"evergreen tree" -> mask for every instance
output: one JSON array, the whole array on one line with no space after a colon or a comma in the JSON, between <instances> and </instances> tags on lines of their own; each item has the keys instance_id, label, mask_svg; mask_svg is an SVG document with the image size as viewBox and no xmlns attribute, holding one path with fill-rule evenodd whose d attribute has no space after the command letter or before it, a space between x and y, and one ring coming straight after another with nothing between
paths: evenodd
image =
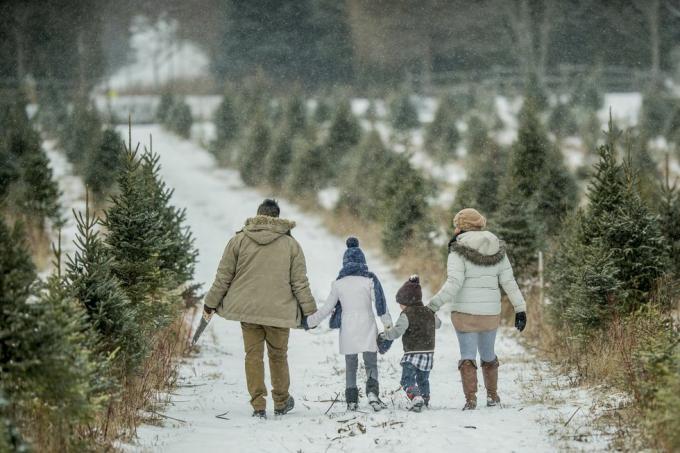
<instances>
[{"instance_id":1,"label":"evergreen tree","mask_svg":"<svg viewBox=\"0 0 680 453\"><path fill-rule=\"evenodd\" d=\"M161 233L165 240L165 244L158 254L160 270L168 275L170 289L183 285L193 279L196 261L198 253L194 246L194 240L190 230L186 225L186 210L178 208L171 204L171 200L174 190L167 187L160 174L160 156L151 149L143 152L140 168L145 179L145 183L150 196L149 208L159 213L161 221Z\"/></svg>"},{"instance_id":2,"label":"evergreen tree","mask_svg":"<svg viewBox=\"0 0 680 453\"><path fill-rule=\"evenodd\" d=\"M286 184L288 192L296 196L308 196L315 195L322 188L327 170L323 146L311 144L306 138L298 137L293 140L293 160L290 167L290 172Z\"/></svg>"},{"instance_id":3,"label":"evergreen tree","mask_svg":"<svg viewBox=\"0 0 680 453\"><path fill-rule=\"evenodd\" d=\"M500 186L506 173L507 163L507 152L490 139L482 150L471 150L472 154L466 161L467 178L459 184L452 211L456 212L467 207L473 207L483 212L491 218L497 210L500 202Z\"/></svg>"},{"instance_id":4,"label":"evergreen tree","mask_svg":"<svg viewBox=\"0 0 680 453\"><path fill-rule=\"evenodd\" d=\"M186 139L190 138L193 121L193 117L189 106L184 99L177 99L170 109L166 117L166 127L181 137Z\"/></svg>"},{"instance_id":5,"label":"evergreen tree","mask_svg":"<svg viewBox=\"0 0 680 453\"><path fill-rule=\"evenodd\" d=\"M137 317L136 321L141 331L147 334L152 330L165 325L169 322L172 308L165 296L165 291L172 285L166 272L161 270L161 257L168 242L167 233L163 225L162 213L153 208L153 190L148 179L140 168L141 164L135 151L125 148L124 163L118 178L118 193L112 196L110 206L105 212L105 217L102 223L108 232L105 242L112 257L112 273L121 283L128 297L134 306Z\"/></svg>"},{"instance_id":6,"label":"evergreen tree","mask_svg":"<svg viewBox=\"0 0 680 453\"><path fill-rule=\"evenodd\" d=\"M348 167L350 171L348 177L341 180L341 195L337 206L349 210L364 219L375 220L381 217L381 207L384 202L380 192L385 172L393 163L393 153L386 149L377 131L371 131L362 141L360 145L353 151Z\"/></svg>"},{"instance_id":7,"label":"evergreen tree","mask_svg":"<svg viewBox=\"0 0 680 453\"><path fill-rule=\"evenodd\" d=\"M285 120L286 126L292 134L304 134L307 126L307 111L304 99L300 96L294 95L287 101L285 109Z\"/></svg>"},{"instance_id":8,"label":"evergreen tree","mask_svg":"<svg viewBox=\"0 0 680 453\"><path fill-rule=\"evenodd\" d=\"M678 193L676 182L671 184L670 180L668 160L667 155L666 174L663 183L657 185L657 194L658 200L657 207L657 211L660 217L659 222L662 232L670 248L670 255L673 273L680 274L680 196Z\"/></svg>"},{"instance_id":9,"label":"evergreen tree","mask_svg":"<svg viewBox=\"0 0 680 453\"><path fill-rule=\"evenodd\" d=\"M548 128L555 136L559 144L559 142L565 137L576 134L578 131L578 125L571 109L567 103L559 102L552 110L548 119Z\"/></svg>"},{"instance_id":10,"label":"evergreen tree","mask_svg":"<svg viewBox=\"0 0 680 453\"><path fill-rule=\"evenodd\" d=\"M51 136L60 137L63 132L63 128L67 124L69 115L67 107L68 103L65 94L55 83L48 83L43 90L38 91L39 99L39 109L37 114L39 122L43 129Z\"/></svg>"},{"instance_id":11,"label":"evergreen tree","mask_svg":"<svg viewBox=\"0 0 680 453\"><path fill-rule=\"evenodd\" d=\"M106 364L89 351L94 343L92 334L87 328L83 312L74 300L69 297L61 279L58 274L52 275L42 290L37 292L38 300L29 301L28 297L36 293L31 286L35 276L34 269L27 251L22 229L15 227L12 232L4 223L0 222L0 325L4 326L0 340L0 381L21 419L30 419L36 412L46 419L41 436L50 436L64 451L75 448L75 426L91 419L99 408L101 393L110 384L103 378L102 369Z\"/></svg>"},{"instance_id":12,"label":"evergreen tree","mask_svg":"<svg viewBox=\"0 0 680 453\"><path fill-rule=\"evenodd\" d=\"M490 137L489 131L484 122L478 115L472 115L467 122L467 127L465 135L465 144L468 157L472 157L480 153L483 153L487 146L495 146Z\"/></svg>"},{"instance_id":13,"label":"evergreen tree","mask_svg":"<svg viewBox=\"0 0 680 453\"><path fill-rule=\"evenodd\" d=\"M277 133L272 150L267 156L265 163L266 169L266 181L274 188L281 188L288 173L289 167L293 158L293 135L290 129L284 126Z\"/></svg>"},{"instance_id":14,"label":"evergreen tree","mask_svg":"<svg viewBox=\"0 0 680 453\"><path fill-rule=\"evenodd\" d=\"M335 113L331 123L328 137L326 143L327 159L336 167L341 163L349 151L358 144L361 138L361 128L358 121L352 112L349 101L342 101L337 105Z\"/></svg>"},{"instance_id":15,"label":"evergreen tree","mask_svg":"<svg viewBox=\"0 0 680 453\"><path fill-rule=\"evenodd\" d=\"M535 194L536 216L542 220L544 234L548 237L553 237L558 234L563 220L577 206L579 197L578 188L575 179L566 167L561 151L556 146L551 146L543 174L539 176L540 180L539 191Z\"/></svg>"},{"instance_id":16,"label":"evergreen tree","mask_svg":"<svg viewBox=\"0 0 680 453\"><path fill-rule=\"evenodd\" d=\"M33 225L43 228L44 219L49 218L56 223L60 220L58 185L54 180L47 156L41 145L40 135L33 128L26 113L26 107L23 99L19 98L3 105L0 115L0 160L5 164L0 171L0 200L6 198L7 206L14 215L22 217Z\"/></svg>"},{"instance_id":17,"label":"evergreen tree","mask_svg":"<svg viewBox=\"0 0 680 453\"><path fill-rule=\"evenodd\" d=\"M332 108L328 101L324 97L320 97L316 99L316 106L314 112L314 118L317 124L323 124L331 119L332 112Z\"/></svg>"},{"instance_id":18,"label":"evergreen tree","mask_svg":"<svg viewBox=\"0 0 680 453\"><path fill-rule=\"evenodd\" d=\"M572 96L572 103L576 106L580 107L586 110L586 112L597 112L602 106L604 101L603 96L598 86L598 78L591 76L584 78L579 78Z\"/></svg>"},{"instance_id":19,"label":"evergreen tree","mask_svg":"<svg viewBox=\"0 0 680 453\"><path fill-rule=\"evenodd\" d=\"M231 161L231 154L230 145L239 137L241 125L236 109L236 102L230 91L226 91L222 100L215 114L214 119L216 137L211 147L212 151L225 162Z\"/></svg>"},{"instance_id":20,"label":"evergreen tree","mask_svg":"<svg viewBox=\"0 0 680 453\"><path fill-rule=\"evenodd\" d=\"M513 177L509 176L504 182L499 210L496 214L496 232L501 240L505 241L508 247L508 255L515 271L518 275L524 277L534 274L537 261L537 253L539 246L540 228L534 217L535 208L531 204L531 199L524 196L520 187Z\"/></svg>"},{"instance_id":21,"label":"evergreen tree","mask_svg":"<svg viewBox=\"0 0 680 453\"><path fill-rule=\"evenodd\" d=\"M168 123L170 117L170 113L177 101L175 96L171 91L166 91L161 94L158 106L156 112L156 118L159 123L164 124Z\"/></svg>"},{"instance_id":22,"label":"evergreen tree","mask_svg":"<svg viewBox=\"0 0 680 453\"><path fill-rule=\"evenodd\" d=\"M81 172L85 164L88 153L100 146L102 142L102 123L94 107L81 102L77 102L74 107L63 130L63 135L61 138L61 143L67 157L74 166L78 172Z\"/></svg>"},{"instance_id":23,"label":"evergreen tree","mask_svg":"<svg viewBox=\"0 0 680 453\"><path fill-rule=\"evenodd\" d=\"M239 168L241 176L245 184L253 186L263 182L265 175L265 166L264 164L271 147L271 134L270 129L262 116L258 116L248 134L246 143L239 157Z\"/></svg>"},{"instance_id":24,"label":"evergreen tree","mask_svg":"<svg viewBox=\"0 0 680 453\"><path fill-rule=\"evenodd\" d=\"M427 197L431 191L427 183L417 170L413 169L407 157L402 155L395 155L391 166L385 174L385 178L379 192L383 201L379 211L382 216L382 246L386 254L391 257L397 257L414 237L418 231L419 227L425 223L428 209Z\"/></svg>"},{"instance_id":25,"label":"evergreen tree","mask_svg":"<svg viewBox=\"0 0 680 453\"><path fill-rule=\"evenodd\" d=\"M520 195L528 199L532 198L539 189L540 183L548 156L549 142L538 116L537 107L528 98L520 113L520 122L517 141L513 144L509 170L519 191Z\"/></svg>"},{"instance_id":26,"label":"evergreen tree","mask_svg":"<svg viewBox=\"0 0 680 453\"><path fill-rule=\"evenodd\" d=\"M124 146L123 140L118 132L113 128L108 128L104 130L101 144L97 147L89 150L84 170L84 180L86 185L92 192L96 202L101 202L111 191L118 176L118 172L120 169Z\"/></svg>"},{"instance_id":27,"label":"evergreen tree","mask_svg":"<svg viewBox=\"0 0 680 453\"><path fill-rule=\"evenodd\" d=\"M135 308L125 294L120 282L113 274L113 257L106 247L97 230L98 219L91 214L88 202L85 213L74 213L78 231L75 242L76 252L68 258L66 277L69 292L86 310L88 319L102 339L101 348L108 354L114 354L116 363L123 365L120 371L122 375L135 370L148 349L148 342L136 323L138 317L135 312Z\"/></svg>"},{"instance_id":28,"label":"evergreen tree","mask_svg":"<svg viewBox=\"0 0 680 453\"><path fill-rule=\"evenodd\" d=\"M409 93L403 92L398 95L393 101L390 107L390 112L391 124L394 130L404 132L419 127L420 123L417 110L412 102Z\"/></svg>"},{"instance_id":29,"label":"evergreen tree","mask_svg":"<svg viewBox=\"0 0 680 453\"><path fill-rule=\"evenodd\" d=\"M433 121L428 126L426 130L425 141L425 145L428 152L439 160L443 162L456 157L456 149L460 139L460 135L456 123L456 115L450 102L442 100L435 114Z\"/></svg>"}]
</instances>

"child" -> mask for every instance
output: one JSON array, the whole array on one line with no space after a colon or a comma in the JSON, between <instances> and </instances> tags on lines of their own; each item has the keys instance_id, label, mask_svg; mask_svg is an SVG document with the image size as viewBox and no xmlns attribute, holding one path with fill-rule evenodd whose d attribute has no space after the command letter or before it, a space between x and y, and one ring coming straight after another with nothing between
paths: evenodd
<instances>
[{"instance_id":1,"label":"child","mask_svg":"<svg viewBox=\"0 0 680 453\"><path fill-rule=\"evenodd\" d=\"M340 344L340 353L345 355L346 367L346 389L345 393L348 410L358 410L357 372L358 368L358 354L362 353L367 376L366 393L369 403L376 412L387 407L379 398L376 337L378 332L373 309L373 304L385 328L392 325L381 284L376 276L368 270L364 254L360 248L358 239L351 237L346 242L347 247L343 259L343 266L336 280L332 284L330 293L325 304L315 313L303 319L303 326L307 329L315 327L333 312L330 324L331 328L339 328Z\"/></svg>"},{"instance_id":2,"label":"child","mask_svg":"<svg viewBox=\"0 0 680 453\"><path fill-rule=\"evenodd\" d=\"M390 341L402 336L404 355L401 360L402 372L401 385L412 404L410 410L420 412L423 405L429 406L430 395L429 380L429 374L433 366L433 359L435 343L435 330L441 326L441 322L434 313L423 305L421 288L418 275L414 275L397 291L396 300L402 311L395 325L379 335L379 342Z\"/></svg>"}]
</instances>

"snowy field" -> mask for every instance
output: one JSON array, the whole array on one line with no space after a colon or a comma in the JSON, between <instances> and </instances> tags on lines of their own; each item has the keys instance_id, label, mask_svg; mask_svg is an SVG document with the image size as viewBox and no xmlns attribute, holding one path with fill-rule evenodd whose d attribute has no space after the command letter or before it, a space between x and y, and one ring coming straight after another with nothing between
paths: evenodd
<instances>
[{"instance_id":1,"label":"snowy field","mask_svg":"<svg viewBox=\"0 0 680 453\"><path fill-rule=\"evenodd\" d=\"M553 451L557 449L606 449L606 437L593 432L589 423L594 400L591 393L570 388L566 378L553 375L546 364L537 362L517 341L515 331L503 328L498 336L497 351L501 364L499 388L505 407L465 412L460 410L464 402L456 364L458 356L456 338L449 320L444 319L444 326L438 333L434 368L432 375L432 408L419 414L407 412L405 398L399 389L401 345L398 341L379 361L382 396L390 408L380 413L373 413L363 399L359 412L347 413L342 401L331 406L331 400L344 393L344 359L338 354L337 333L329 330L327 324L311 332L292 331L290 342L291 393L297 400L296 409L285 417L274 418L270 401L268 421L253 420L246 390L240 326L236 323L215 318L201 340L201 352L181 363L179 386L168 398L165 415L177 420L168 419L160 426L141 426L135 442L120 446L128 451L200 452L370 451L413 452L425 447L431 451L462 449L469 451ZM146 143L150 133L154 138L154 150L161 154L162 174L168 184L176 189L174 203L188 208L188 219L200 251L196 279L210 285L225 243L255 211L264 194L245 187L235 171L218 168L210 155L194 143L182 140L156 126L138 126L133 131L133 140ZM313 292L318 299L323 299L338 271L345 246L344 239L330 234L315 216L302 212L284 200L282 204L283 216L298 221L298 227L292 232L305 249ZM58 177L66 206L82 207L82 185L72 174L62 155L48 147L50 159ZM369 250L367 254L370 267L381 277L390 302L389 308L394 318L399 312L392 299L402 280L394 275L388 262ZM66 228L65 241L72 239L73 223L71 219ZM564 424L575 411L576 415L564 429ZM573 438L582 438L585 442L571 443ZM480 401L484 395L480 377Z\"/></svg>"}]
</instances>

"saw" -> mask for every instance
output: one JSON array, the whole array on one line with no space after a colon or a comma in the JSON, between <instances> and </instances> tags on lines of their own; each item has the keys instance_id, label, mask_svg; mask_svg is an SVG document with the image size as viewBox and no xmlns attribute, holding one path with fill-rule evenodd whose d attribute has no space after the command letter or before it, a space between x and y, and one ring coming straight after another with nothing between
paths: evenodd
<instances>
[{"instance_id":1,"label":"saw","mask_svg":"<svg viewBox=\"0 0 680 453\"><path fill-rule=\"evenodd\" d=\"M192 341L192 345L196 344L201 335L208 325L214 313L214 311L210 313L203 311L203 314L200 323L195 332Z\"/></svg>"}]
</instances>

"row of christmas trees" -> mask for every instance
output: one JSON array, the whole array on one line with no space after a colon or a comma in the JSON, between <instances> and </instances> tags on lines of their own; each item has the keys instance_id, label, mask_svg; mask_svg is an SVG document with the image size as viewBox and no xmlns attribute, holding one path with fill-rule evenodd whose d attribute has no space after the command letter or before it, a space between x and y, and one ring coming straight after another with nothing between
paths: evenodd
<instances>
[{"instance_id":1,"label":"row of christmas trees","mask_svg":"<svg viewBox=\"0 0 680 453\"><path fill-rule=\"evenodd\" d=\"M121 143L115 154L121 157L110 198L99 217L94 214L88 201L85 212L74 212L78 232L73 255L63 258L59 246L55 247L54 272L44 281L39 278L29 250L24 221L14 214L14 198L4 197L1 205L0 250L0 451L20 449L27 445L40 450L78 451L104 448L123 431L134 429L141 408L148 404L153 392L168 384L172 368L167 346L182 343L175 324L194 288L187 286L192 278L197 254L191 234L185 224L185 213L171 204L171 192L159 175L158 155L149 150L140 153ZM96 144L77 136L80 146L75 166L83 168L89 154L97 153ZM9 139L20 129L3 129L3 153L8 140L14 144L13 153L24 147ZM75 138L77 132L66 127L63 132ZM33 136L40 144L40 137L34 130Z\"/></svg>"},{"instance_id":2,"label":"row of christmas trees","mask_svg":"<svg viewBox=\"0 0 680 453\"><path fill-rule=\"evenodd\" d=\"M314 115L310 115L306 101L300 96L292 96L273 104L263 91L247 88L237 93L227 92L215 116L216 138L210 147L221 162L237 166L245 183L251 185L265 185L292 198L316 200L319 191L332 185L340 189L339 208L381 224L383 249L389 256L398 256L413 236L427 231L428 196L433 193L433 184L412 166L407 155L396 153L387 148L377 131L364 132L348 101L339 101L331 108L327 102L321 102L315 107Z\"/></svg>"}]
</instances>

